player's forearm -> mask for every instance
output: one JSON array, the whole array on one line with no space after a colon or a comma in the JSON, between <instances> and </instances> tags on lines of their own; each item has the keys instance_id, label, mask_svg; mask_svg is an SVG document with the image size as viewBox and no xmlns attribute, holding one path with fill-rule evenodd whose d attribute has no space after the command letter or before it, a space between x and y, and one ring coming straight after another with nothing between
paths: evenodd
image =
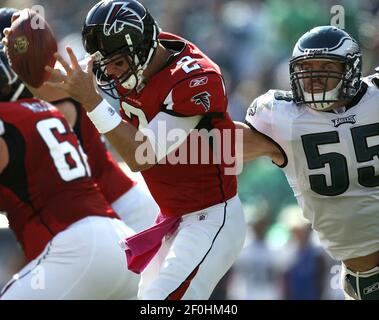
<instances>
[{"instance_id":1,"label":"player's forearm","mask_svg":"<svg viewBox=\"0 0 379 320\"><path fill-rule=\"evenodd\" d=\"M234 122L237 129L243 129L243 155L238 155L241 159L243 156L243 161L245 162L254 160L259 157L263 156L267 156L271 158L275 158L276 149L272 142L267 139L261 134L257 131L253 131L249 126L241 122ZM242 148L237 148L238 150Z\"/></svg>"},{"instance_id":2,"label":"player's forearm","mask_svg":"<svg viewBox=\"0 0 379 320\"><path fill-rule=\"evenodd\" d=\"M30 86L25 83L26 86L33 95L35 97L45 101L51 102L63 99L69 97L68 93L62 90L57 89L53 89L44 85L38 88L35 88Z\"/></svg>"},{"instance_id":3,"label":"player's forearm","mask_svg":"<svg viewBox=\"0 0 379 320\"><path fill-rule=\"evenodd\" d=\"M147 137L140 132L132 125L125 121L122 121L115 129L105 134L106 137L132 171L137 172L146 170L155 165L156 159L154 151Z\"/></svg>"},{"instance_id":4,"label":"player's forearm","mask_svg":"<svg viewBox=\"0 0 379 320\"><path fill-rule=\"evenodd\" d=\"M87 115L97 129L100 134L104 134L132 171L136 172L145 170L155 165L156 163L156 157L149 140L145 135L131 124L123 120L113 107L104 99L98 103L98 100L102 97L97 98L93 94L93 102L88 99L86 104L82 104L87 111Z\"/></svg>"},{"instance_id":5,"label":"player's forearm","mask_svg":"<svg viewBox=\"0 0 379 320\"><path fill-rule=\"evenodd\" d=\"M0 137L0 173L5 169L9 162L9 153L7 145L4 139ZM1 132L0 132L1 135L3 133Z\"/></svg>"}]
</instances>

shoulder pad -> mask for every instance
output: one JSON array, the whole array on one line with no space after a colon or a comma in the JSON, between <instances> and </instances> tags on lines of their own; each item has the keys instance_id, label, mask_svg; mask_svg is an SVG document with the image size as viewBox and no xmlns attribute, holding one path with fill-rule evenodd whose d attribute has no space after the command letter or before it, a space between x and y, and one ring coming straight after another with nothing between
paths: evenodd
<instances>
[{"instance_id":1,"label":"shoulder pad","mask_svg":"<svg viewBox=\"0 0 379 320\"><path fill-rule=\"evenodd\" d=\"M272 97L272 92L271 90L256 98L251 104L248 109L248 115L252 117L253 116L258 112L259 113L266 109L271 109L272 105L273 98Z\"/></svg>"},{"instance_id":2,"label":"shoulder pad","mask_svg":"<svg viewBox=\"0 0 379 320\"><path fill-rule=\"evenodd\" d=\"M379 78L374 78L373 77L372 82L375 86L375 87L379 89Z\"/></svg>"},{"instance_id":3,"label":"shoulder pad","mask_svg":"<svg viewBox=\"0 0 379 320\"><path fill-rule=\"evenodd\" d=\"M378 88L379 88L379 74L377 73L371 78L371 82Z\"/></svg>"},{"instance_id":4,"label":"shoulder pad","mask_svg":"<svg viewBox=\"0 0 379 320\"><path fill-rule=\"evenodd\" d=\"M274 93L274 98L277 100L282 100L290 102L293 101L293 96L291 91L276 90Z\"/></svg>"},{"instance_id":5,"label":"shoulder pad","mask_svg":"<svg viewBox=\"0 0 379 320\"><path fill-rule=\"evenodd\" d=\"M365 83L369 86L373 86L377 88L379 88L379 73L377 73L361 78L361 81Z\"/></svg>"},{"instance_id":6,"label":"shoulder pad","mask_svg":"<svg viewBox=\"0 0 379 320\"><path fill-rule=\"evenodd\" d=\"M252 117L256 114L257 108L257 99L255 99L251 104L248 109L247 112L248 116Z\"/></svg>"}]
</instances>

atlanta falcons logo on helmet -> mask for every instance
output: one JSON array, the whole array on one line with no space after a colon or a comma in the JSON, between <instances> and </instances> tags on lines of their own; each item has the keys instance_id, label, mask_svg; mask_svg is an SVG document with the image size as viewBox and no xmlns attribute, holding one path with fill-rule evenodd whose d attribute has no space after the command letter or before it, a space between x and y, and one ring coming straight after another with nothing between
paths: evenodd
<instances>
[{"instance_id":1,"label":"atlanta falcons logo on helmet","mask_svg":"<svg viewBox=\"0 0 379 320\"><path fill-rule=\"evenodd\" d=\"M104 35L109 36L112 34L116 34L122 31L126 25L133 27L143 33L144 31L143 17L146 15L144 11L142 15L136 11L129 7L130 2L115 2L112 6L108 13L107 17L104 24L104 29L103 31Z\"/></svg>"},{"instance_id":2,"label":"atlanta falcons logo on helmet","mask_svg":"<svg viewBox=\"0 0 379 320\"><path fill-rule=\"evenodd\" d=\"M207 112L210 108L210 101L209 97L212 96L207 92L202 92L192 97L191 102L192 100L195 104L199 105L201 104L205 109Z\"/></svg>"}]
</instances>

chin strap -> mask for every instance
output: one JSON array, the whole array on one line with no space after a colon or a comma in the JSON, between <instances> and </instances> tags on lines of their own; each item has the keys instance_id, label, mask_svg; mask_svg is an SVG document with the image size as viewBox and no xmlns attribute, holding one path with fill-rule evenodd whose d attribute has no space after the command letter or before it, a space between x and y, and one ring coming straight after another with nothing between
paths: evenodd
<instances>
[{"instance_id":1,"label":"chin strap","mask_svg":"<svg viewBox=\"0 0 379 320\"><path fill-rule=\"evenodd\" d=\"M22 83L21 82L19 86L13 95L10 100L12 102L17 101L24 90L25 89L25 85Z\"/></svg>"},{"instance_id":2,"label":"chin strap","mask_svg":"<svg viewBox=\"0 0 379 320\"><path fill-rule=\"evenodd\" d=\"M313 109L320 111L324 111L329 109L336 101L334 102L313 102L311 101L332 100L336 100L337 98L338 93L342 85L342 80L341 80L334 89L327 91L323 93L315 93L313 94L305 92L303 83L301 83L301 90L302 88L304 98L307 104Z\"/></svg>"},{"instance_id":3,"label":"chin strap","mask_svg":"<svg viewBox=\"0 0 379 320\"><path fill-rule=\"evenodd\" d=\"M157 36L157 27L153 24L153 44L149 51L148 55L144 64L137 68L136 72L132 75L125 81L121 85L126 89L130 90L134 89L139 90L144 80L143 72L145 71L151 61L155 51L158 45ZM133 47L133 43L131 38L129 34L125 35L125 39L130 49L130 51L132 54L134 50ZM136 53L134 56L134 63L136 66L140 65L140 61Z\"/></svg>"}]
</instances>

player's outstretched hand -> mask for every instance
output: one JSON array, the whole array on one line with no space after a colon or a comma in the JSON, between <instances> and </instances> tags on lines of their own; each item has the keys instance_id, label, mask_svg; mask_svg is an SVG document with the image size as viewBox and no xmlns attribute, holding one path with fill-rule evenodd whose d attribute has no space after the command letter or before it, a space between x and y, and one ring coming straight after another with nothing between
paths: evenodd
<instances>
[{"instance_id":1,"label":"player's outstretched hand","mask_svg":"<svg viewBox=\"0 0 379 320\"><path fill-rule=\"evenodd\" d=\"M92 68L93 62L92 58L89 59L85 70L82 69L71 47L67 46L66 50L70 58L71 65L63 59L60 54L56 53L55 57L65 70L66 74L62 74L61 70L52 68L46 65L45 70L51 73L51 77L58 81L56 82L49 81L44 84L52 88L63 90L74 99L81 103L88 112L94 109L102 100L101 96L97 92L93 80Z\"/></svg>"}]
</instances>

